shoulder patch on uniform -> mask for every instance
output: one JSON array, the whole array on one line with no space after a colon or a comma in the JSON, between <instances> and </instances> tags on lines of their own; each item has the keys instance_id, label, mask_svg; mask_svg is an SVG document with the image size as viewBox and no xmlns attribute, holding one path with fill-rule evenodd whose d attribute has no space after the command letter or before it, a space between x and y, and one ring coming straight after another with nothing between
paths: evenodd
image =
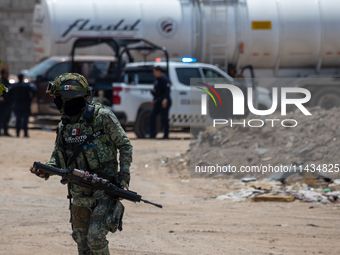
<instances>
[{"instance_id":1,"label":"shoulder patch on uniform","mask_svg":"<svg viewBox=\"0 0 340 255\"><path fill-rule=\"evenodd\" d=\"M109 111L106 115L106 117L111 119L112 120L114 124L119 125L120 124L119 121L115 115L112 111Z\"/></svg>"}]
</instances>

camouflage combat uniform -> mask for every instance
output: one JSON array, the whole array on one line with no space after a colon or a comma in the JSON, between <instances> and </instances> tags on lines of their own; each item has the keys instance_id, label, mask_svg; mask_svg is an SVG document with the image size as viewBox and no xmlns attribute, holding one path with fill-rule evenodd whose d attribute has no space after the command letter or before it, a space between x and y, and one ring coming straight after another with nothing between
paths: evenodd
<instances>
[{"instance_id":1,"label":"camouflage combat uniform","mask_svg":"<svg viewBox=\"0 0 340 255\"><path fill-rule=\"evenodd\" d=\"M58 127L56 143L50 160L47 164L60 168L77 169L81 169L85 170L116 183L122 187L128 187L129 179L129 169L132 158L132 146L127 136L116 117L112 112L106 109L100 103L94 103L95 109L93 114L90 119L84 117L85 110L78 116L74 118L63 114ZM96 254L105 255L109 254L108 243L106 236L109 231L114 232L117 228L121 228L121 218L118 224L110 228L104 221L110 208L114 208L122 214L123 208L122 204L117 200L110 200L108 196L101 190L92 190L81 187L75 184L70 184L70 193L73 199L71 209L72 236L78 246L78 250L79 254ZM118 171L117 148L119 151L119 173ZM94 138L91 140L85 140L90 137ZM76 122L72 120L79 118ZM122 176L126 178L119 178Z\"/></svg>"}]
</instances>

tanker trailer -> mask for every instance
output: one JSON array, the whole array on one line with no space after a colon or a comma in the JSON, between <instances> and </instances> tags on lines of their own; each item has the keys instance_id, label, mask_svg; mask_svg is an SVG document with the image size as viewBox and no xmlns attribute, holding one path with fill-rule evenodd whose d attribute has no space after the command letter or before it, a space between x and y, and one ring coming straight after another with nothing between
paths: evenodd
<instances>
[{"instance_id":1,"label":"tanker trailer","mask_svg":"<svg viewBox=\"0 0 340 255\"><path fill-rule=\"evenodd\" d=\"M34 33L35 49L37 60L51 56L69 54L75 39L93 37L128 38L142 38L167 48L170 58L194 57L197 61L217 65L226 70L229 65L234 65L239 71L245 66L252 65L261 86L269 87L283 82L285 86L296 86L308 88L312 93L311 105L321 105L327 108L340 105L340 92L338 79L340 59L340 17L337 12L340 8L340 0L284 0L171 0L165 1L149 0L103 1L105 0L91 1L42 0L35 8L34 21ZM106 47L96 47L77 52L78 54L95 55L106 55L112 53ZM143 61L143 54L136 53L134 57L136 61ZM150 55L154 58L163 56Z\"/></svg>"}]
</instances>

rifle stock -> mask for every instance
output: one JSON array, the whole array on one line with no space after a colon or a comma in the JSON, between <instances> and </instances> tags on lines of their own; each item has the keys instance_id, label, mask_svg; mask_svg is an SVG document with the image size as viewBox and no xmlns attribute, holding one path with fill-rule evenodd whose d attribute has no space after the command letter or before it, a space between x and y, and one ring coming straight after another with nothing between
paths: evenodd
<instances>
[{"instance_id":1,"label":"rifle stock","mask_svg":"<svg viewBox=\"0 0 340 255\"><path fill-rule=\"evenodd\" d=\"M150 204L160 208L162 208L162 205L151 202L147 200L142 199L142 196L132 191L127 191L118 187L112 183L107 180L97 176L96 174L90 174L82 170L74 169L73 171L65 169L61 169L38 162L34 162L32 172L33 174L45 173L51 175L57 175L62 177L61 183L65 184L70 182L86 188L91 188L95 189L104 190L107 195L115 199L122 198L129 201L134 202L142 202ZM36 171L39 169L39 173Z\"/></svg>"}]
</instances>

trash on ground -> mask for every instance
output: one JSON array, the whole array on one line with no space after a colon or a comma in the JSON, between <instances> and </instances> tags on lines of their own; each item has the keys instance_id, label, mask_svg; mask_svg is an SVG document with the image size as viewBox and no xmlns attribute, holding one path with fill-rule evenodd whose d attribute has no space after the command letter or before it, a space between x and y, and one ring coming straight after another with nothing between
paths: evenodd
<instances>
[{"instance_id":1,"label":"trash on ground","mask_svg":"<svg viewBox=\"0 0 340 255\"><path fill-rule=\"evenodd\" d=\"M257 190L253 188L248 188L250 189L241 189L227 194L218 196L216 199L221 200L225 200L229 199L235 202L243 201L247 199L252 198L258 195L263 194L264 194L264 191L260 190Z\"/></svg>"},{"instance_id":2,"label":"trash on ground","mask_svg":"<svg viewBox=\"0 0 340 255\"><path fill-rule=\"evenodd\" d=\"M282 185L282 183L280 182L271 182L261 181L257 181L249 184L249 186L254 188L257 189L269 191L279 189Z\"/></svg>"},{"instance_id":3,"label":"trash on ground","mask_svg":"<svg viewBox=\"0 0 340 255\"><path fill-rule=\"evenodd\" d=\"M257 178L242 178L241 181L244 182L252 182L257 180Z\"/></svg>"},{"instance_id":4,"label":"trash on ground","mask_svg":"<svg viewBox=\"0 0 340 255\"><path fill-rule=\"evenodd\" d=\"M325 189L319 188L313 188L304 183L296 183L290 186L287 186L279 182L274 182L257 181L249 183L237 182L233 183L233 188L238 190L217 197L218 200L224 200L228 199L234 202L244 201L250 199L254 202L261 202L265 201L278 202L293 202L294 200L298 200L310 203L314 203L325 204L329 203L340 202L340 191L334 191L330 188Z\"/></svg>"},{"instance_id":5,"label":"trash on ground","mask_svg":"<svg viewBox=\"0 0 340 255\"><path fill-rule=\"evenodd\" d=\"M275 195L269 194L265 194L263 195L259 195L251 199L252 202L293 202L295 199L295 197L293 196Z\"/></svg>"}]
</instances>

